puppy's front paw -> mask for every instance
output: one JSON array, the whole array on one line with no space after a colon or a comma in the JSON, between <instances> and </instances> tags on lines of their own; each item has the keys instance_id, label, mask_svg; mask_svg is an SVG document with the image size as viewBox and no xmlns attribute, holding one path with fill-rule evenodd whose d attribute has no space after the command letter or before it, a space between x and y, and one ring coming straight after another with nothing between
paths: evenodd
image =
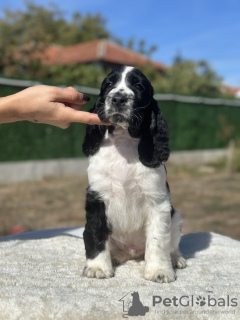
<instances>
[{"instance_id":1,"label":"puppy's front paw","mask_svg":"<svg viewBox=\"0 0 240 320\"><path fill-rule=\"evenodd\" d=\"M160 283L166 283L173 282L176 280L176 276L173 269L167 269L156 267L146 267L144 277L147 281L148 280Z\"/></svg>"},{"instance_id":2,"label":"puppy's front paw","mask_svg":"<svg viewBox=\"0 0 240 320\"><path fill-rule=\"evenodd\" d=\"M83 275L89 277L87 278L92 278L105 279L110 278L114 276L114 273L112 269L110 268L104 268L104 269L100 267L94 266L95 267L90 267L86 265L84 268L82 273Z\"/></svg>"}]
</instances>

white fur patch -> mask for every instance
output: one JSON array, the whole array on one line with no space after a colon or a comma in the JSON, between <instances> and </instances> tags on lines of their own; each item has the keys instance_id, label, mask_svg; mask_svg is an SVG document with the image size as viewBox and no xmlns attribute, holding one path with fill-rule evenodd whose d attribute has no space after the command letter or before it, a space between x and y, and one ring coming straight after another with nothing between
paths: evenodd
<instances>
[{"instance_id":1,"label":"white fur patch","mask_svg":"<svg viewBox=\"0 0 240 320\"><path fill-rule=\"evenodd\" d=\"M111 89L111 94L113 94L120 91L121 90L123 90L124 93L129 94L134 94L134 92L128 87L126 82L126 78L129 72L131 72L134 68L135 67L127 66L124 70L122 74L122 76L120 81L117 85L112 91Z\"/></svg>"},{"instance_id":2,"label":"white fur patch","mask_svg":"<svg viewBox=\"0 0 240 320\"><path fill-rule=\"evenodd\" d=\"M129 96L134 96L134 92L127 86L126 80L127 74L133 70L134 68L135 67L126 66L122 74L120 80L116 85L116 87L109 92L108 97L109 98L111 99L116 93L121 91L125 94ZM110 102L109 104L109 99L106 99L105 108L106 115L108 113L111 107ZM130 107L129 110L129 114L126 116L130 116Z\"/></svg>"}]
</instances>

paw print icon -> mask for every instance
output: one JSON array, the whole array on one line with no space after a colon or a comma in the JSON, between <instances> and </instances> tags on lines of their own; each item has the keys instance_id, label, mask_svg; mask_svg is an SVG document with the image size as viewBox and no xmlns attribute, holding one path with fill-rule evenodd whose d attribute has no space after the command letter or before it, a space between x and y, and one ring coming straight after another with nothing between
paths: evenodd
<instances>
[{"instance_id":1,"label":"paw print icon","mask_svg":"<svg viewBox=\"0 0 240 320\"><path fill-rule=\"evenodd\" d=\"M203 307L206 303L205 299L206 301L205 297L199 296L196 298L196 304L202 307L202 305Z\"/></svg>"}]
</instances>

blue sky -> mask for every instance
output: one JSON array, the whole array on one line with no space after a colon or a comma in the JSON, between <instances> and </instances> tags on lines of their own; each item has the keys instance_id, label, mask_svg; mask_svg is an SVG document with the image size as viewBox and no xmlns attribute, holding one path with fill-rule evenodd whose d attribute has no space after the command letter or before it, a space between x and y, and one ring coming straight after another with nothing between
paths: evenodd
<instances>
[{"instance_id":1,"label":"blue sky","mask_svg":"<svg viewBox=\"0 0 240 320\"><path fill-rule=\"evenodd\" d=\"M206 59L217 72L221 76L224 78L224 83L234 86L240 86L240 0L147 0L143 1L139 0L123 0L119 1L107 0L79 0L59 1L52 1L57 3L59 8L64 12L68 19L73 12L79 11L83 14L100 12L107 21L107 28L116 36L126 41L133 36L137 41L141 39L145 39L148 46L155 45L159 48L151 57L155 60L170 65L177 52L181 53L183 58L197 60ZM0 10L6 7L12 9L24 9L24 1L20 0L0 0ZM35 3L48 6L49 1L47 0L36 0Z\"/></svg>"}]
</instances>

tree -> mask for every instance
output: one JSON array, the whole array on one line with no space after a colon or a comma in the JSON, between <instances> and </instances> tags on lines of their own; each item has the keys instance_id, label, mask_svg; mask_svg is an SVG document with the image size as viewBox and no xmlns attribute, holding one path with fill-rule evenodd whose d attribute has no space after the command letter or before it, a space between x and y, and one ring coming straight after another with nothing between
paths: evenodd
<instances>
[{"instance_id":1,"label":"tree","mask_svg":"<svg viewBox=\"0 0 240 320\"><path fill-rule=\"evenodd\" d=\"M185 60L176 58L172 66L168 72L169 86L169 90L174 93L178 94L191 95L211 97L215 97L221 95L221 82L222 80L210 66L205 60L197 61Z\"/></svg>"},{"instance_id":2,"label":"tree","mask_svg":"<svg viewBox=\"0 0 240 320\"><path fill-rule=\"evenodd\" d=\"M222 78L217 75L217 74L210 66L206 61L203 60L199 61L185 60L180 56L178 54L174 60L173 65L160 73L156 71L152 65L148 65L142 69L150 81L157 92L199 96L212 97L217 97L222 96L221 87Z\"/></svg>"},{"instance_id":3,"label":"tree","mask_svg":"<svg viewBox=\"0 0 240 320\"><path fill-rule=\"evenodd\" d=\"M69 21L66 20L63 13L58 9L57 5L52 4L46 8L42 6L35 5L34 1L26 1L24 10L10 11L12 10L5 10L3 15L0 19L0 72L8 76L37 79L42 79L47 78L55 82L69 83L78 83L81 79L81 84L86 85L99 86L105 75L98 65L78 65L76 64L68 66L44 66L39 59L33 59L33 53L42 52L50 44L69 45L101 38L110 39L119 44L144 55L149 58L157 50L156 46L147 46L145 40L136 41L134 37L125 42L111 34L111 33L106 27L107 21L102 17L100 13L94 15L90 14L83 15L80 13L74 13ZM175 59L172 66L161 72L157 71L152 64L148 64L140 68L148 77L156 91L165 93L169 92L179 94L203 96L213 97L222 95L221 90L221 79L206 61L197 61L185 60L178 54Z\"/></svg>"},{"instance_id":4,"label":"tree","mask_svg":"<svg viewBox=\"0 0 240 320\"><path fill-rule=\"evenodd\" d=\"M146 42L144 39L140 39L139 42L136 42L136 38L132 37L126 41L126 44L122 39L116 38L112 36L111 38L115 43L128 49L144 55L150 59L150 58L155 51L157 50L157 46L153 45L149 46L151 47L146 48Z\"/></svg>"},{"instance_id":5,"label":"tree","mask_svg":"<svg viewBox=\"0 0 240 320\"><path fill-rule=\"evenodd\" d=\"M37 66L39 66L40 62L33 61L28 57L35 52L42 52L47 45L51 44L68 45L100 38L109 38L110 34L106 27L106 20L99 14L94 15L88 14L85 17L78 13L73 14L71 21L67 22L64 18L63 14L59 11L56 5L52 5L47 9L42 6L35 5L31 0L25 3L26 7L23 11L19 10L15 11L5 10L3 14L3 18L0 18L0 72L12 76L16 75L23 76L37 70Z\"/></svg>"},{"instance_id":6,"label":"tree","mask_svg":"<svg viewBox=\"0 0 240 320\"><path fill-rule=\"evenodd\" d=\"M61 84L70 85L75 84L82 85L99 88L102 82L106 75L104 71L100 68L99 68L94 64L86 64L88 65L80 64L72 64L67 66L59 65L55 65L45 68L45 72L44 77L56 84Z\"/></svg>"}]
</instances>

